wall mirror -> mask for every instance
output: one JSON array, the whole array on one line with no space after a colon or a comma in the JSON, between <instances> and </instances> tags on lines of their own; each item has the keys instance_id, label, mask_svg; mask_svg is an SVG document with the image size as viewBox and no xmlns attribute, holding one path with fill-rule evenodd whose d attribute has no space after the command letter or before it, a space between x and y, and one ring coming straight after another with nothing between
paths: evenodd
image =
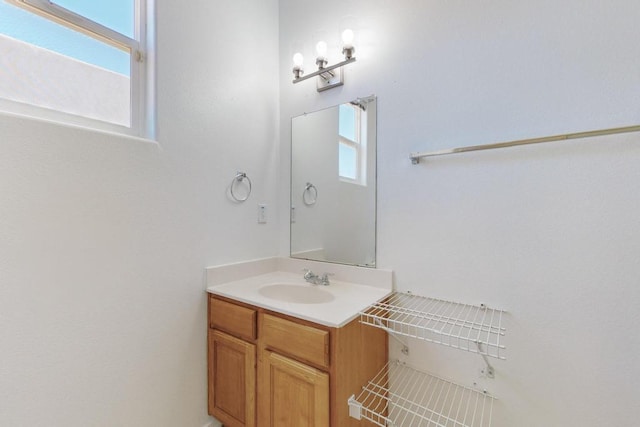
<instances>
[{"instance_id":1,"label":"wall mirror","mask_svg":"<svg viewBox=\"0 0 640 427\"><path fill-rule=\"evenodd\" d=\"M291 232L290 255L295 258L371 267L375 267L376 247L376 97L371 96L292 118L291 185Z\"/></svg>"}]
</instances>

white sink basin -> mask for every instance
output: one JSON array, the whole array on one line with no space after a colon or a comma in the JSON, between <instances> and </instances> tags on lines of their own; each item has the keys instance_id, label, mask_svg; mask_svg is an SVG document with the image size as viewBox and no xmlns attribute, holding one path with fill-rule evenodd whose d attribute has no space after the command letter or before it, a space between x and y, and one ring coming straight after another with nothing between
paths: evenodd
<instances>
[{"instance_id":1,"label":"white sink basin","mask_svg":"<svg viewBox=\"0 0 640 427\"><path fill-rule=\"evenodd\" d=\"M275 284L261 287L258 292L263 296L276 300L287 302L302 304L321 304L330 302L334 300L334 295L327 291L316 286L312 286L284 284Z\"/></svg>"}]
</instances>

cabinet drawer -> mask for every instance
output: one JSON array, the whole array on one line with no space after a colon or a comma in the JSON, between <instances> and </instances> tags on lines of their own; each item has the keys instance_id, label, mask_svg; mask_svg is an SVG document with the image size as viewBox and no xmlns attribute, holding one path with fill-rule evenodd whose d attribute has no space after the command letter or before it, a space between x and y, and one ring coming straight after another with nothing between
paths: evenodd
<instances>
[{"instance_id":1,"label":"cabinet drawer","mask_svg":"<svg viewBox=\"0 0 640 427\"><path fill-rule=\"evenodd\" d=\"M261 314L261 326L260 333L266 347L279 351L323 367L329 367L329 332L327 331L308 326L303 325L284 319L267 314Z\"/></svg>"},{"instance_id":2,"label":"cabinet drawer","mask_svg":"<svg viewBox=\"0 0 640 427\"><path fill-rule=\"evenodd\" d=\"M210 327L222 330L239 337L249 340L255 340L257 336L256 331L256 311L252 309L230 303L211 297L210 302Z\"/></svg>"}]
</instances>

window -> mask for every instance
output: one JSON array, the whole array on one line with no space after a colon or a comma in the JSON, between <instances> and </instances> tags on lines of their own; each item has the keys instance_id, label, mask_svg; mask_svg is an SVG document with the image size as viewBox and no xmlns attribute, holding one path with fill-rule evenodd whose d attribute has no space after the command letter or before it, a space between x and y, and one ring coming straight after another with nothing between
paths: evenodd
<instances>
[{"instance_id":1,"label":"window","mask_svg":"<svg viewBox=\"0 0 640 427\"><path fill-rule=\"evenodd\" d=\"M147 0L115 0L105 1L83 0L0 0L0 109L68 123L140 136L150 136L151 110L148 106L152 93L148 90L150 70L146 53L147 28L146 24Z\"/></svg>"},{"instance_id":2,"label":"window","mask_svg":"<svg viewBox=\"0 0 640 427\"><path fill-rule=\"evenodd\" d=\"M339 176L342 181L366 185L366 148L362 134L362 113L359 106L348 103L340 105L339 108L338 133L339 137L338 148L338 168Z\"/></svg>"}]
</instances>

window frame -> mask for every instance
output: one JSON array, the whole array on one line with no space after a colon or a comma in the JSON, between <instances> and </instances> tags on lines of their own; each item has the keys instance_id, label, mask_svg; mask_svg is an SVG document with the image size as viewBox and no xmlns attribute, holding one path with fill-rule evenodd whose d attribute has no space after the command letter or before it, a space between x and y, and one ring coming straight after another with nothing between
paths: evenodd
<instances>
[{"instance_id":1,"label":"window frame","mask_svg":"<svg viewBox=\"0 0 640 427\"><path fill-rule=\"evenodd\" d=\"M24 114L47 120L133 136L149 138L153 137L154 132L151 125L153 108L152 73L149 64L149 57L147 53L149 24L148 19L151 0L134 0L134 39L81 15L47 0L3 0L6 2L93 38L99 41L129 53L130 57L130 127L39 106L6 99L0 97L0 108L10 113Z\"/></svg>"},{"instance_id":2,"label":"window frame","mask_svg":"<svg viewBox=\"0 0 640 427\"><path fill-rule=\"evenodd\" d=\"M353 109L355 117L354 120L354 132L355 140L345 137L338 132L338 145L343 144L355 149L356 162L355 179L341 175L340 172L340 167L338 167L338 176L340 181L348 183L366 186L366 148L362 142L362 128L363 124L362 119L362 112L359 107L351 104L347 105Z\"/></svg>"}]
</instances>

